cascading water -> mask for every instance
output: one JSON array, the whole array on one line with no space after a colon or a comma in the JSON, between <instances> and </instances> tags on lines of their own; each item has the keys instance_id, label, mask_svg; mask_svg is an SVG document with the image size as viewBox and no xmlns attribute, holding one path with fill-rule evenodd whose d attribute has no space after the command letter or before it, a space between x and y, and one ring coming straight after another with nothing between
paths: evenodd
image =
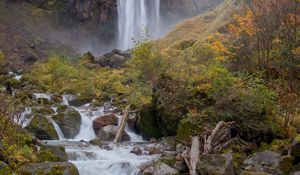
<instances>
[{"instance_id":1,"label":"cascading water","mask_svg":"<svg viewBox=\"0 0 300 175\"><path fill-rule=\"evenodd\" d=\"M105 146L109 148L102 149L98 146L92 145L87 142L83 142L80 140L89 141L92 139L97 138L92 127L93 120L98 116L103 115L106 111L110 111L113 109L108 101L104 107L93 107L89 104L84 105L80 107L75 107L69 106L68 100L68 96L63 96L63 104L76 109L80 113L81 117L81 127L80 131L77 136L73 139L65 139L61 130L54 120L50 119L54 126L59 136L60 141L47 141L48 144L57 145L61 145L65 146L68 157L70 162L71 162L78 168L80 175L136 175L140 171L136 168L143 163L150 161L158 157L157 156L143 155L139 156L129 152L138 144L141 148L145 142L143 142L142 137L138 135L132 131L126 126L125 130L130 137L130 142L126 143L114 144L110 142ZM122 117L118 116L120 122ZM53 109L56 114L56 108L53 108ZM139 142L141 143L134 143Z\"/></svg>"},{"instance_id":2,"label":"cascading water","mask_svg":"<svg viewBox=\"0 0 300 175\"><path fill-rule=\"evenodd\" d=\"M151 38L157 38L159 35L160 13L160 0L118 0L118 39L117 44L118 42L118 48L124 50L128 49L134 46L134 41L143 39L143 37L150 35Z\"/></svg>"}]
</instances>

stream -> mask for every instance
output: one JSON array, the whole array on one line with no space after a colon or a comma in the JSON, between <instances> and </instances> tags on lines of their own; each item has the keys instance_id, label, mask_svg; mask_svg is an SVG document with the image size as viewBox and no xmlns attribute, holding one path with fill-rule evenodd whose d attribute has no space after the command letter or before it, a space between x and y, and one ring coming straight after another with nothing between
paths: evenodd
<instances>
[{"instance_id":1,"label":"stream","mask_svg":"<svg viewBox=\"0 0 300 175\"><path fill-rule=\"evenodd\" d=\"M142 147L147 145L147 142L143 141L142 137L132 131L126 126L125 132L130 136L130 141L116 144L112 142L107 142L106 148L101 148L98 146L90 144L89 141L96 138L96 135L92 126L94 119L105 114L105 111L111 106L93 107L89 104L86 104L80 107L69 106L67 96L63 96L64 105L68 105L69 107L73 108L79 112L81 116L81 125L79 133L72 139L66 139L58 124L53 119L49 118L55 128L56 131L59 136L59 140L44 141L49 145L55 146L56 145L64 146L70 162L76 166L80 174L81 175L135 175L139 173L138 166L142 164L158 158L158 156L150 155L137 155L129 152L137 145L142 148ZM36 94L36 98L44 98L49 99L48 95ZM118 115L119 124L122 117ZM54 112L57 109L53 108Z\"/></svg>"}]
</instances>

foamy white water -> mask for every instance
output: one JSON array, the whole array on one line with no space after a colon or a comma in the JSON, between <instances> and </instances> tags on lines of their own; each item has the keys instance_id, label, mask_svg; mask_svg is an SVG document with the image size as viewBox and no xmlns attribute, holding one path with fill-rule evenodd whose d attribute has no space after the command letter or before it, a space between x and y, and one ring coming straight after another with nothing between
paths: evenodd
<instances>
[{"instance_id":1,"label":"foamy white water","mask_svg":"<svg viewBox=\"0 0 300 175\"><path fill-rule=\"evenodd\" d=\"M60 141L46 141L49 143L55 145L64 145L70 162L72 162L77 168L80 174L81 175L135 175L140 171L136 168L140 165L146 162L156 159L159 156L155 155L141 155L139 156L129 152L136 146L135 143L120 144L116 144L112 143L107 146L111 149L103 149L98 146L89 144L86 142L82 142L79 140L89 141L97 137L92 127L94 119L104 114L106 110L109 111L114 108L108 103L103 107L93 107L88 104L77 108L73 107L75 109L80 113L81 117L81 126L80 131L77 136L73 139L65 139L61 130L57 124L50 118L59 136ZM131 142L142 142L143 140L141 136L136 134L134 131L129 130L128 126L126 126L125 130L130 137ZM68 99L65 95L63 104L68 105ZM123 116L117 116L119 119L119 125ZM138 145L142 148L144 145Z\"/></svg>"},{"instance_id":2,"label":"foamy white water","mask_svg":"<svg viewBox=\"0 0 300 175\"><path fill-rule=\"evenodd\" d=\"M159 35L160 11L160 0L117 0L118 6L118 48L124 50L128 49L134 46L134 40L139 40L146 36L144 35L149 35L153 38L157 38Z\"/></svg>"}]
</instances>

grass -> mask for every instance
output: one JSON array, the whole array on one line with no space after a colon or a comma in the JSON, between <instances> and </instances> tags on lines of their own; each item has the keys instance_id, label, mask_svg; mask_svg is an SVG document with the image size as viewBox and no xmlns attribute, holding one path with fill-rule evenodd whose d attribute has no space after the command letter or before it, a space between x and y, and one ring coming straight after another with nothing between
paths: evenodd
<instances>
[{"instance_id":1,"label":"grass","mask_svg":"<svg viewBox=\"0 0 300 175\"><path fill-rule=\"evenodd\" d=\"M187 20L179 24L169 33L163 38L158 41L160 49L167 51L169 48L175 47L179 44L184 41L190 40L194 40L198 43L203 41L210 35L216 32L223 27L229 22L229 18L233 11L239 7L236 5L234 0L226 0L215 8L215 9L203 14Z\"/></svg>"}]
</instances>

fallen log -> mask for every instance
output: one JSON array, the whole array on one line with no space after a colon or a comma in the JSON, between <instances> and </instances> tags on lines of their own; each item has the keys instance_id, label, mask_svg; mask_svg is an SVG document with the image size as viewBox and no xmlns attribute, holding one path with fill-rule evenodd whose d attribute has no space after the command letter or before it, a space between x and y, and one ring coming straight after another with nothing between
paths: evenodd
<instances>
[{"instance_id":1,"label":"fallen log","mask_svg":"<svg viewBox=\"0 0 300 175\"><path fill-rule=\"evenodd\" d=\"M124 112L123 113L123 114L120 126L119 127L116 135L114 141L114 143L116 143L120 142L125 131L124 131L126 126L129 113L129 110L130 106L127 106Z\"/></svg>"}]
</instances>

